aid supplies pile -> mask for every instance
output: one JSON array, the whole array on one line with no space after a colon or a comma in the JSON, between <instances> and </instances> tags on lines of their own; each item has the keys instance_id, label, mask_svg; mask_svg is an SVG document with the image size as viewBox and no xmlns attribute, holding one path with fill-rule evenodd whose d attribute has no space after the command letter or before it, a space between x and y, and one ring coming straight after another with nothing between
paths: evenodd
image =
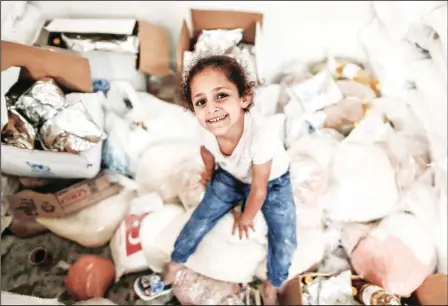
<instances>
[{"instance_id":1,"label":"aid supplies pile","mask_svg":"<svg viewBox=\"0 0 448 306\"><path fill-rule=\"evenodd\" d=\"M204 195L206 187L200 183L204 166L200 156L201 128L193 113L178 105L164 101L146 92L146 74L159 77L168 74L169 51L164 30L143 20L125 19L75 19L67 18L38 23L39 33L11 41L12 33L2 29L2 236L16 236L18 243L39 239L45 235L71 241L83 249L74 257L63 250L54 253L50 272L42 268L37 273L42 278L51 273L75 305L145 304L130 293L135 290L140 298L152 289L159 303L167 303L174 295L181 304L260 305L259 284L267 278L268 228L262 212L254 218L254 232L242 239L232 234L234 218L230 211L224 215L204 237L169 289L156 287L169 260L177 237ZM287 281L280 290L279 301L286 305L339 304L350 305L382 305L447 303L447 240L446 27L446 3L404 4L374 1L375 18L361 30L359 38L368 55L368 62L364 63L331 54L320 61L304 62L299 58L286 64L271 84L264 83L262 13L192 10L193 36L184 20L177 46L177 73L179 77L199 58L212 54L229 55L242 63L252 81L256 83L253 112L265 116L270 126L280 137L291 159L290 170L297 220L298 247L294 254ZM13 253L2 256L2 302L16 304L65 305L61 297L46 287L39 297L14 289L14 276ZM5 21L5 26L20 26L21 18L37 7L29 3L20 8L21 13ZM146 279L155 286L140 290L139 279ZM412 14L406 18L399 12L406 7ZM117 290L121 298L115 300Z\"/></svg>"}]
</instances>

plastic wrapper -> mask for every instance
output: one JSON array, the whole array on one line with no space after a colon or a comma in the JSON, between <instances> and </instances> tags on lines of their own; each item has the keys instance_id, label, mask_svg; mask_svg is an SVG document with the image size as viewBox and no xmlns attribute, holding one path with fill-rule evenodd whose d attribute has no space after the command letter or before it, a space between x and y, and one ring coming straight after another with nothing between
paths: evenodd
<instances>
[{"instance_id":1,"label":"plastic wrapper","mask_svg":"<svg viewBox=\"0 0 448 306\"><path fill-rule=\"evenodd\" d=\"M325 127L334 129L346 135L351 131L358 122L362 120L366 113L368 106L365 102L356 98L350 98L345 98L337 104L329 107L323 110L326 114Z\"/></svg>"},{"instance_id":2,"label":"plastic wrapper","mask_svg":"<svg viewBox=\"0 0 448 306\"><path fill-rule=\"evenodd\" d=\"M391 133L385 143L380 143L379 146L383 148L396 172L396 182L399 189L403 190L415 181L427 168L430 162L429 151L429 145L426 139L422 136L415 134L410 134L404 131L402 132Z\"/></svg>"},{"instance_id":3,"label":"plastic wrapper","mask_svg":"<svg viewBox=\"0 0 448 306\"><path fill-rule=\"evenodd\" d=\"M109 245L111 250L111 255L115 265L115 280L116 282L125 274L143 271L149 268L144 255L140 241L140 230L141 222L148 213L159 210L163 208L163 202L160 196L154 192L141 197L134 199L131 203L129 212L119 226L111 240Z\"/></svg>"},{"instance_id":4,"label":"plastic wrapper","mask_svg":"<svg viewBox=\"0 0 448 306\"><path fill-rule=\"evenodd\" d=\"M347 270L337 275L328 277L320 276L317 277L303 287L302 296L302 301L303 305L361 305L354 298L352 294L352 276L350 270Z\"/></svg>"},{"instance_id":5,"label":"plastic wrapper","mask_svg":"<svg viewBox=\"0 0 448 306\"><path fill-rule=\"evenodd\" d=\"M64 93L52 78L43 78L43 79L36 81L29 90L22 95L15 104L14 107L27 118L34 127L37 127L47 120L55 116L66 104Z\"/></svg>"},{"instance_id":6,"label":"plastic wrapper","mask_svg":"<svg viewBox=\"0 0 448 306\"><path fill-rule=\"evenodd\" d=\"M297 211L300 218L298 218L298 224L301 226L308 226L312 227L321 225L321 210L318 204L318 197L322 195L326 190L328 183L328 176L327 171L314 160L310 157L297 155L295 156L291 156L291 164L290 168L291 176L291 182Z\"/></svg>"},{"instance_id":7,"label":"plastic wrapper","mask_svg":"<svg viewBox=\"0 0 448 306\"><path fill-rule=\"evenodd\" d=\"M347 61L340 60L330 57L327 63L328 68L332 74L336 79L345 79L352 80L365 85L373 89L378 96L380 95L380 85L378 80L377 80L361 66L351 62Z\"/></svg>"},{"instance_id":8,"label":"plastic wrapper","mask_svg":"<svg viewBox=\"0 0 448 306\"><path fill-rule=\"evenodd\" d=\"M69 269L64 281L67 290L75 301L86 300L93 298L100 298L105 296L106 291L113 281L114 277L114 264L108 259L94 255L82 255Z\"/></svg>"},{"instance_id":9,"label":"plastic wrapper","mask_svg":"<svg viewBox=\"0 0 448 306\"><path fill-rule=\"evenodd\" d=\"M343 96L339 88L331 76L330 72L327 70L323 70L316 75L309 79L292 87L291 86L291 91L300 102L303 108L306 113L314 112L322 109L328 106L335 104L341 100Z\"/></svg>"},{"instance_id":10,"label":"plastic wrapper","mask_svg":"<svg viewBox=\"0 0 448 306\"><path fill-rule=\"evenodd\" d=\"M37 222L44 226L57 235L76 242L83 246L92 248L102 246L110 240L121 222L125 217L129 210L130 203L134 197L134 191L125 189L118 194L105 199L99 202L67 216L62 218L44 218L40 217L36 218ZM108 212L106 215L104 212Z\"/></svg>"},{"instance_id":11,"label":"plastic wrapper","mask_svg":"<svg viewBox=\"0 0 448 306\"><path fill-rule=\"evenodd\" d=\"M36 137L36 133L32 125L22 116L14 109L10 109L8 112L8 123L4 127L1 134L2 138L2 142L10 145L16 147L23 149L34 149L35 141Z\"/></svg>"},{"instance_id":12,"label":"plastic wrapper","mask_svg":"<svg viewBox=\"0 0 448 306\"><path fill-rule=\"evenodd\" d=\"M178 202L178 186L172 181L173 175L178 175L178 170L185 165L191 163L199 163L201 159L200 154L200 144L190 141L180 140L175 142L169 141L165 141L149 147L142 156L138 164L135 177L138 185L138 193L140 196L151 192L156 192L161 195L164 202ZM168 159L171 163L165 163Z\"/></svg>"},{"instance_id":13,"label":"plastic wrapper","mask_svg":"<svg viewBox=\"0 0 448 306\"><path fill-rule=\"evenodd\" d=\"M413 215L406 213L397 213L384 218L377 227L372 230L367 237L361 240L351 254L351 262L353 267L357 274L368 282L383 288L388 291L403 296L407 296L417 289L427 276L433 273L436 266L437 260L436 252L434 243L431 238L430 230L420 221Z\"/></svg>"},{"instance_id":14,"label":"plastic wrapper","mask_svg":"<svg viewBox=\"0 0 448 306\"><path fill-rule=\"evenodd\" d=\"M2 305L64 305L63 303L59 302L57 298L47 299L49 298L40 298L35 296L23 295L15 293L3 291L1 291L1 301Z\"/></svg>"},{"instance_id":15,"label":"plastic wrapper","mask_svg":"<svg viewBox=\"0 0 448 306\"><path fill-rule=\"evenodd\" d=\"M357 98L361 100L366 100L370 102L371 101L376 98L376 94L374 90L366 86L355 81L349 80L337 80L336 83L344 96L345 97Z\"/></svg>"},{"instance_id":16,"label":"plastic wrapper","mask_svg":"<svg viewBox=\"0 0 448 306\"><path fill-rule=\"evenodd\" d=\"M86 34L64 33L61 36L67 47L67 48L77 52L105 51L139 54L139 40L138 36L130 35L104 34Z\"/></svg>"},{"instance_id":17,"label":"plastic wrapper","mask_svg":"<svg viewBox=\"0 0 448 306\"><path fill-rule=\"evenodd\" d=\"M53 117L45 122L40 129L39 133L43 147L47 150L61 152L78 153L88 150L107 137L96 124L90 116L83 103L80 101L61 110Z\"/></svg>"},{"instance_id":18,"label":"plastic wrapper","mask_svg":"<svg viewBox=\"0 0 448 306\"><path fill-rule=\"evenodd\" d=\"M244 305L243 301L239 298L239 287L237 284L215 280L201 275L187 268L183 268L177 272L176 279L173 284L173 293L182 305Z\"/></svg>"},{"instance_id":19,"label":"plastic wrapper","mask_svg":"<svg viewBox=\"0 0 448 306\"><path fill-rule=\"evenodd\" d=\"M220 29L214 30L203 30L198 39L195 45L195 53L200 54L210 53L217 54L223 54L231 48L237 45L242 40L243 36L243 29L234 29L230 30Z\"/></svg>"}]
</instances>

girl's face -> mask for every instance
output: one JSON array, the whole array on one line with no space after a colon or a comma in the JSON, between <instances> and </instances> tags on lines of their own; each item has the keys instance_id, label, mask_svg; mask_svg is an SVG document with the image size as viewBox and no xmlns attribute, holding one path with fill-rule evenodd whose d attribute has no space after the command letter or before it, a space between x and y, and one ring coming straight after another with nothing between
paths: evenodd
<instances>
[{"instance_id":1,"label":"girl's face","mask_svg":"<svg viewBox=\"0 0 448 306\"><path fill-rule=\"evenodd\" d=\"M231 82L227 78L223 73L216 69L208 68L194 76L191 83L191 98L193 105L195 114L200 124L206 129L216 136L225 136L232 127L241 120L244 120L244 110L250 103L251 96L244 97L240 97L236 86Z\"/></svg>"}]
</instances>

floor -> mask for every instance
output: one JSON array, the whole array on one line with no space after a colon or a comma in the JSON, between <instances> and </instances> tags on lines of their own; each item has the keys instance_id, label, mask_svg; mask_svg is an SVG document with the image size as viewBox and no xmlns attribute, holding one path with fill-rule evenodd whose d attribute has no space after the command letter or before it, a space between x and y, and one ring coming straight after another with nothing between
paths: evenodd
<instances>
[{"instance_id":1,"label":"floor","mask_svg":"<svg viewBox=\"0 0 448 306\"><path fill-rule=\"evenodd\" d=\"M31 295L46 298L57 298L62 302L66 304L71 304L74 302L64 288L64 279L67 272L56 265L61 260L71 264L75 262L78 256L85 254L95 254L110 258L110 253L108 245L102 248L92 249L88 249L65 239L60 238L49 232L47 232L31 238L22 239L9 235L3 235L1 239L1 290L20 294ZM141 274L134 274L123 276L119 283L112 285L109 289L106 297L119 305L180 305L172 295L168 295L152 301L148 302L139 299L134 292L133 287L133 282ZM47 268L33 266L28 263L28 253L36 247L43 247L50 251L53 259L52 264Z\"/></svg>"}]
</instances>

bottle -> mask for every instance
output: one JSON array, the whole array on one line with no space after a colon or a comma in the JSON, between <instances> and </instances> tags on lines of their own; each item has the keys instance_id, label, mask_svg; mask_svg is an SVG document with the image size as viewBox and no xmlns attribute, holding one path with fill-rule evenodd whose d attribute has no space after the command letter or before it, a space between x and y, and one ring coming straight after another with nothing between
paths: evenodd
<instances>
[{"instance_id":1,"label":"bottle","mask_svg":"<svg viewBox=\"0 0 448 306\"><path fill-rule=\"evenodd\" d=\"M362 284L361 282L353 282L352 293L362 304L367 305L401 305L400 299L395 295L378 286L366 283Z\"/></svg>"}]
</instances>

